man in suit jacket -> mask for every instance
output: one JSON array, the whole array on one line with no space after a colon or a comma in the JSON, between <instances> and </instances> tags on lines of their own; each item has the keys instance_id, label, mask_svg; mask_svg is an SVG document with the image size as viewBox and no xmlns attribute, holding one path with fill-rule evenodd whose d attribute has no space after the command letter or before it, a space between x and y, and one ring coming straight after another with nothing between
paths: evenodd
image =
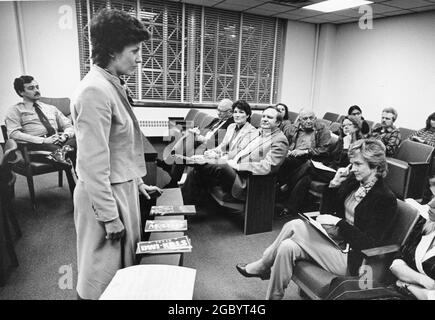
<instances>
[{"instance_id":1,"label":"man in suit jacket","mask_svg":"<svg viewBox=\"0 0 435 320\"><path fill-rule=\"evenodd\" d=\"M195 154L202 154L208 146L209 147L213 148L217 146L219 137L224 135L227 128L234 121L232 117L232 101L228 99L223 99L218 104L217 109L218 117L216 118L202 130L196 127L188 130L177 142L174 146L169 157L166 158L165 161L157 161L157 165L168 171L172 179L166 187L177 187L179 181L184 171L185 166L182 159L174 158L175 155L191 156ZM167 165L171 163L173 165Z\"/></svg>"},{"instance_id":2,"label":"man in suit jacket","mask_svg":"<svg viewBox=\"0 0 435 320\"><path fill-rule=\"evenodd\" d=\"M244 149L237 153L233 158L221 163L199 167L200 174L204 177L204 181L209 187L216 186L221 186L224 192L231 194L232 198L244 200L247 183L246 172L258 175L266 175L276 171L284 160L288 149L288 140L279 128L282 120L282 114L274 107L268 107L263 112L260 129L256 131L251 140ZM196 200L189 198L189 190L182 190L185 203L192 202Z\"/></svg>"}]
</instances>

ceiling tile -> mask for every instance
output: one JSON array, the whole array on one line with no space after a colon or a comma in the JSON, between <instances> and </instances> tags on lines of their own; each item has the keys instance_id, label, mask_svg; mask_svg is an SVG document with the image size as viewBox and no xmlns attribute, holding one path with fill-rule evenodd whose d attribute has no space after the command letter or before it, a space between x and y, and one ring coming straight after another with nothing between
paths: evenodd
<instances>
[{"instance_id":1,"label":"ceiling tile","mask_svg":"<svg viewBox=\"0 0 435 320\"><path fill-rule=\"evenodd\" d=\"M313 23L321 24L322 23L331 23L330 21L317 17L308 17L304 18L298 21Z\"/></svg>"},{"instance_id":2,"label":"ceiling tile","mask_svg":"<svg viewBox=\"0 0 435 320\"><path fill-rule=\"evenodd\" d=\"M363 13L359 13L359 8L352 8L354 9L349 9L338 11L336 13L343 16L350 17L360 17L364 14Z\"/></svg>"},{"instance_id":3,"label":"ceiling tile","mask_svg":"<svg viewBox=\"0 0 435 320\"><path fill-rule=\"evenodd\" d=\"M223 0L183 0L179 2L182 2L196 5L207 6L212 6L222 1Z\"/></svg>"},{"instance_id":4,"label":"ceiling tile","mask_svg":"<svg viewBox=\"0 0 435 320\"><path fill-rule=\"evenodd\" d=\"M270 11L273 11L277 13L281 13L287 11L297 9L297 7L289 5L275 4L276 3L269 2L256 7L258 9L262 9Z\"/></svg>"},{"instance_id":5,"label":"ceiling tile","mask_svg":"<svg viewBox=\"0 0 435 320\"><path fill-rule=\"evenodd\" d=\"M433 4L428 6L416 8L410 9L415 12L428 11L435 10L435 3Z\"/></svg>"},{"instance_id":6,"label":"ceiling tile","mask_svg":"<svg viewBox=\"0 0 435 320\"><path fill-rule=\"evenodd\" d=\"M396 7L403 9L411 9L417 7L426 6L431 4L431 3L425 0L388 0L390 1L383 2L383 4Z\"/></svg>"},{"instance_id":7,"label":"ceiling tile","mask_svg":"<svg viewBox=\"0 0 435 320\"><path fill-rule=\"evenodd\" d=\"M265 15L266 16L271 16L277 13L276 11L272 11L263 9L260 9L256 7L256 8L249 9L243 12L245 12L255 14Z\"/></svg>"},{"instance_id":8,"label":"ceiling tile","mask_svg":"<svg viewBox=\"0 0 435 320\"><path fill-rule=\"evenodd\" d=\"M312 10L304 9L299 9L291 11L290 11L291 13L299 15L305 17L311 17L315 16L320 15L323 13L321 12Z\"/></svg>"},{"instance_id":9,"label":"ceiling tile","mask_svg":"<svg viewBox=\"0 0 435 320\"><path fill-rule=\"evenodd\" d=\"M224 9L228 10L237 11L244 11L254 6L252 3L244 1L246 2L244 3L232 3L228 1L224 1L226 2L219 3L215 5L214 4L214 8Z\"/></svg>"},{"instance_id":10,"label":"ceiling tile","mask_svg":"<svg viewBox=\"0 0 435 320\"><path fill-rule=\"evenodd\" d=\"M371 7L373 8L373 12L375 13L382 14L385 12L397 11L397 7L393 7L382 4L372 4Z\"/></svg>"},{"instance_id":11,"label":"ceiling tile","mask_svg":"<svg viewBox=\"0 0 435 320\"><path fill-rule=\"evenodd\" d=\"M381 14L384 16L392 16L399 15L408 14L411 12L408 10L395 10L397 11L385 12Z\"/></svg>"},{"instance_id":12,"label":"ceiling tile","mask_svg":"<svg viewBox=\"0 0 435 320\"><path fill-rule=\"evenodd\" d=\"M321 19L323 19L329 21L333 21L342 20L347 18L349 17L339 15L334 13L328 13L319 16L315 16Z\"/></svg>"},{"instance_id":13,"label":"ceiling tile","mask_svg":"<svg viewBox=\"0 0 435 320\"><path fill-rule=\"evenodd\" d=\"M291 12L287 12L274 15L274 17L276 17L285 19L294 20L298 20L304 18L304 17L293 13L293 11L289 11Z\"/></svg>"}]
</instances>

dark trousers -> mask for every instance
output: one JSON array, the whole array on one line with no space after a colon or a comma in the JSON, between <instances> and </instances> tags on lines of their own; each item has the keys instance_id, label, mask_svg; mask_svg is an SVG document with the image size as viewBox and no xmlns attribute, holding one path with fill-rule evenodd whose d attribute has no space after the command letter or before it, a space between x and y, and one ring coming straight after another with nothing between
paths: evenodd
<instances>
[{"instance_id":1,"label":"dark trousers","mask_svg":"<svg viewBox=\"0 0 435 320\"><path fill-rule=\"evenodd\" d=\"M310 187L312 181L318 181L328 183L335 177L335 173L330 171L320 170L310 166L295 184L291 191L288 199L286 202L286 206L289 211L295 213L299 212L304 206Z\"/></svg>"},{"instance_id":2,"label":"dark trousers","mask_svg":"<svg viewBox=\"0 0 435 320\"><path fill-rule=\"evenodd\" d=\"M69 139L64 143L60 145L54 144L41 144L27 143L26 145L28 150L31 151L47 151L52 152L60 148L64 145L68 145L74 148L74 150L68 153L68 157L70 158L73 164L73 165L75 169L76 159L77 149L76 138L74 137ZM51 163L53 162L45 157L47 156L43 155L42 155L35 154L31 155L31 160L34 160L40 162Z\"/></svg>"},{"instance_id":3,"label":"dark trousers","mask_svg":"<svg viewBox=\"0 0 435 320\"><path fill-rule=\"evenodd\" d=\"M290 157L286 157L279 170L278 177L278 181L280 185L287 184L290 186L294 186L301 177L301 173L304 173L300 169L304 168L303 165L307 165L308 159L306 156L298 157L288 156Z\"/></svg>"},{"instance_id":4,"label":"dark trousers","mask_svg":"<svg viewBox=\"0 0 435 320\"><path fill-rule=\"evenodd\" d=\"M203 193L209 191L207 190L215 186L220 186L225 193L231 193L232 187L237 176L237 172L226 163L224 164L207 164L195 166L194 170L189 173L185 182L182 188L183 199L185 204L193 204L203 197Z\"/></svg>"}]
</instances>

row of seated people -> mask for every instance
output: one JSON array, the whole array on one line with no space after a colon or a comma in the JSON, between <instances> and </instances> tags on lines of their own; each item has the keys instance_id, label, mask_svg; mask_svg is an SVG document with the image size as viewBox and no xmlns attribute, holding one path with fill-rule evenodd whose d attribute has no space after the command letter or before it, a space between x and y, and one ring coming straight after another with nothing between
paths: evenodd
<instances>
[{"instance_id":1,"label":"row of seated people","mask_svg":"<svg viewBox=\"0 0 435 320\"><path fill-rule=\"evenodd\" d=\"M349 110L349 116L343 117L338 136L332 134L328 127L309 110L301 110L297 121L293 124L288 118L288 108L283 104L279 104L275 107L280 114L276 126L286 136L289 146L284 158L281 153L263 149L269 146L255 147L257 159L252 159L252 144L256 145L263 142L258 139L251 141L259 134L248 122L252 112L247 102L238 101L231 106L231 101L225 99L218 104L218 117L205 128L206 135L195 128L190 130L178 140L161 166L171 173L172 179L169 186L174 187L184 171L184 159L176 156L187 156L203 154L206 163L197 166L190 174L184 188L185 201L192 202L203 198L195 190L206 190L217 183L236 199L243 198L247 180L243 178L245 172L256 174L268 174L279 170L279 179L282 193L281 198L285 198L286 205L280 215L293 215L300 210L312 180L318 180L328 183L333 177L333 172L315 169L309 160L317 160L335 169L348 166L347 151L351 143L362 138L373 137L382 141L386 148L387 157L394 155L401 140L400 133L394 125L398 113L392 108L387 108L382 111L382 120L380 126L371 129L362 116L361 108L353 105ZM268 123L263 124L264 113L258 131L273 130ZM226 133L221 143L215 148L209 148L210 142L216 146L220 132ZM244 160L243 169L236 170L240 167L236 162ZM248 152L243 149L252 141ZM219 164L214 163L219 159ZM284 159L280 164L279 159Z\"/></svg>"},{"instance_id":2,"label":"row of seated people","mask_svg":"<svg viewBox=\"0 0 435 320\"><path fill-rule=\"evenodd\" d=\"M317 220L327 228L329 234L342 244L348 243L354 251L381 245L384 237L395 218L397 202L395 196L383 182L386 172L386 148L380 139L356 139L354 133L349 139L347 135L342 137L342 144L347 147L349 165L339 168L325 191L322 213ZM234 103L234 124L228 127L226 138L218 147L205 152L204 162L199 165L189 174L183 189L183 194L188 202L196 200L191 196L193 181L203 187L196 190L204 190L204 184L219 184L229 192L236 196L240 190L240 184L243 180L243 171L260 172L266 173L278 168L280 161L284 163L288 151L285 137L281 118L283 114L273 107L267 108L262 114L261 128L257 132L254 139L239 139L241 146L230 145L237 133L233 128L239 124L239 128L250 128L247 119L250 114L249 105L242 101ZM300 220L292 220L286 224L277 238L265 251L262 258L250 264L240 264L236 267L243 276L250 277L271 278L267 294L268 299L281 299L292 276L292 269L295 262L302 259L314 260L323 268L339 275L346 275L350 267L347 253L337 249L308 226ZM406 263L403 257L397 260L392 268L398 277L411 283L399 282L400 284L421 293L421 297L426 297L428 292L434 288L434 281L428 275L408 278L410 262ZM269 137L263 135L267 129L271 129L267 152L258 152L259 158L243 158L243 154L249 154L253 149L262 150L259 144ZM301 121L313 122L315 116L303 110L300 114ZM357 265L362 258L355 254L350 264ZM349 123L346 127L359 122L353 117L348 117ZM426 270L430 274L432 259L428 259ZM343 149L339 156L343 156ZM271 138L274 133L276 138Z\"/></svg>"}]
</instances>

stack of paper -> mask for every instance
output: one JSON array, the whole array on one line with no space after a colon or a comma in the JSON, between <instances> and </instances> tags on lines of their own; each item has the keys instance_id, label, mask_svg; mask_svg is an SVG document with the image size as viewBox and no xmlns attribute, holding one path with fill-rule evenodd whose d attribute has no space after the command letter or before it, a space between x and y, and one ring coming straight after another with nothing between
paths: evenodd
<instances>
[{"instance_id":1,"label":"stack of paper","mask_svg":"<svg viewBox=\"0 0 435 320\"><path fill-rule=\"evenodd\" d=\"M187 229L187 221L185 220L147 220L146 223L145 228L145 232L167 232L186 231Z\"/></svg>"},{"instance_id":2,"label":"stack of paper","mask_svg":"<svg viewBox=\"0 0 435 320\"><path fill-rule=\"evenodd\" d=\"M192 300L193 294L196 270L190 268L168 265L138 265L118 270L117 272L101 296L99 300Z\"/></svg>"},{"instance_id":3,"label":"stack of paper","mask_svg":"<svg viewBox=\"0 0 435 320\"><path fill-rule=\"evenodd\" d=\"M190 240L187 236L181 236L183 237L172 238L159 240L138 242L136 254L155 254L174 253L191 252L192 247Z\"/></svg>"},{"instance_id":4,"label":"stack of paper","mask_svg":"<svg viewBox=\"0 0 435 320\"><path fill-rule=\"evenodd\" d=\"M427 220L428 218L429 205L423 205L419 204L416 200L411 198L408 198L404 200L406 203L410 205L414 208L418 210L421 216Z\"/></svg>"},{"instance_id":5,"label":"stack of paper","mask_svg":"<svg viewBox=\"0 0 435 320\"><path fill-rule=\"evenodd\" d=\"M153 216L158 216L177 215L195 215L196 213L196 207L193 205L180 205L178 206L152 206L150 211L150 215Z\"/></svg>"}]
</instances>

